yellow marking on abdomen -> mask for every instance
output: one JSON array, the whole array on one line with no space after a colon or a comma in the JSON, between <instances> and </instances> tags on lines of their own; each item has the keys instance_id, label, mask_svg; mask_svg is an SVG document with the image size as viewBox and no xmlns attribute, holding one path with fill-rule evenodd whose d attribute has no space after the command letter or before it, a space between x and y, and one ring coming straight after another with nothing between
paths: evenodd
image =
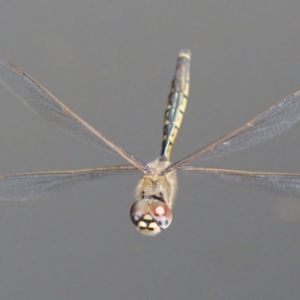
<instances>
[{"instance_id":1,"label":"yellow marking on abdomen","mask_svg":"<svg viewBox=\"0 0 300 300\"><path fill-rule=\"evenodd\" d=\"M191 52L188 50L181 50L178 57L175 73L171 86L171 90L168 99L167 107L165 113L163 133L163 138L161 155L164 156L170 161L171 152L180 127L183 119L187 104L189 91L190 69Z\"/></svg>"}]
</instances>

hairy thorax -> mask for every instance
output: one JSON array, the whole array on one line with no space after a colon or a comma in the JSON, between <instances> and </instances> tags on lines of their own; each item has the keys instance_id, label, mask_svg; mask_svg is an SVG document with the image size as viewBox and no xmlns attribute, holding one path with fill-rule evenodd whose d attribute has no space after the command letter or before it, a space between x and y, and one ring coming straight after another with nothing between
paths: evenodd
<instances>
[{"instance_id":1,"label":"hairy thorax","mask_svg":"<svg viewBox=\"0 0 300 300\"><path fill-rule=\"evenodd\" d=\"M167 173L166 175L161 175L164 170L171 164L169 160L162 160L160 157L148 164L151 170L151 174L143 175L136 189L136 200L147 199L156 199L165 202L171 209L174 202L174 200L177 188L177 177L175 171Z\"/></svg>"}]
</instances>

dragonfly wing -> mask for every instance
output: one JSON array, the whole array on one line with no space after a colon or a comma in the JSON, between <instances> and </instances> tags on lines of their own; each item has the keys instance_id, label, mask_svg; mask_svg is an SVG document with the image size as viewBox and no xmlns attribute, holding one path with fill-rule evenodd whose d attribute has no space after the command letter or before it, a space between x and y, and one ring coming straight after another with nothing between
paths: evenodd
<instances>
[{"instance_id":1,"label":"dragonfly wing","mask_svg":"<svg viewBox=\"0 0 300 300\"><path fill-rule=\"evenodd\" d=\"M119 154L120 155L139 169L143 171L147 170L147 165L143 162L137 159L110 141L101 133L88 124L79 117L31 77L19 69L7 62L2 61L0 64L0 83L10 90L28 107L34 112L40 115L45 119L51 121L71 134L96 146Z\"/></svg>"},{"instance_id":2,"label":"dragonfly wing","mask_svg":"<svg viewBox=\"0 0 300 300\"><path fill-rule=\"evenodd\" d=\"M212 175L223 180L241 183L253 183L266 189L272 191L280 192L282 194L291 196L300 197L300 174L288 173L279 173L257 172L252 172L233 170L220 169L216 169L186 166L181 169L190 172L199 173L203 174Z\"/></svg>"},{"instance_id":3,"label":"dragonfly wing","mask_svg":"<svg viewBox=\"0 0 300 300\"><path fill-rule=\"evenodd\" d=\"M300 120L300 90L299 90L281 101L264 112L243 126L213 143L199 150L180 161L170 166L167 170L168 172L193 161L202 161L217 157L250 147L279 135L284 131L288 129L294 124Z\"/></svg>"},{"instance_id":4,"label":"dragonfly wing","mask_svg":"<svg viewBox=\"0 0 300 300\"><path fill-rule=\"evenodd\" d=\"M133 166L124 166L106 167L94 169L89 169L69 171L38 172L34 173L25 173L0 176L0 200L8 200L21 201L37 199L51 191L76 182L81 182L100 178L106 176L121 173L127 171L136 171L137 169Z\"/></svg>"}]
</instances>

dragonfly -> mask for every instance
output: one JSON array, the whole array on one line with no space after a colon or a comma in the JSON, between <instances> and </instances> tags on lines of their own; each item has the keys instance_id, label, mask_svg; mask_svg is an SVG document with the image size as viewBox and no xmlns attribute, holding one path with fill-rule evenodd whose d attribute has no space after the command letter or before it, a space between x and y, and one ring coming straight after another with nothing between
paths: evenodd
<instances>
[{"instance_id":1,"label":"dragonfly","mask_svg":"<svg viewBox=\"0 0 300 300\"><path fill-rule=\"evenodd\" d=\"M190 80L190 70L191 52L187 50L180 50L164 116L163 137L161 152L159 157L150 163L146 163L131 154L114 143L78 116L34 79L17 67L5 61L0 62L0 83L11 91L28 107L35 113L62 128L69 133L97 147L119 155L125 159L129 164L89 169L24 173L0 176L0 200L27 200L38 198L51 191L72 183L101 178L119 173L126 173L134 171L142 172L141 178L137 185L135 192L135 201L130 208L130 217L132 222L138 230L145 235L154 236L170 226L172 219L172 210L177 189L177 171L184 171L199 174L210 174L227 181L242 182L248 182L288 194L300 197L300 174L288 173L254 172L224 169L204 168L198 165L203 161L218 157L250 147L279 135L300 120L300 90L292 94L268 109L249 122L225 136L174 163L170 161L173 147L184 116L188 100Z\"/></svg>"}]
</instances>

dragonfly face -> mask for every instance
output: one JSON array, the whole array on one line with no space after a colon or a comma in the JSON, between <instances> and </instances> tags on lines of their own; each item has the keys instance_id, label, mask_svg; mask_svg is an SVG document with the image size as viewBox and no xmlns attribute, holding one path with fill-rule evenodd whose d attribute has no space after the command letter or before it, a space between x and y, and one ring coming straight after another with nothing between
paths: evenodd
<instances>
[{"instance_id":1,"label":"dragonfly face","mask_svg":"<svg viewBox=\"0 0 300 300\"><path fill-rule=\"evenodd\" d=\"M300 91L295 92L231 133L189 155L173 164L170 163L171 152L184 115L189 93L189 74L191 54L189 50L182 50L179 54L165 113L162 148L160 157L151 163L145 163L115 144L73 112L31 77L19 69L7 62L0 62L0 83L10 90L30 109L45 119L52 122L69 133L97 147L117 154L125 159L130 165L109 166L91 169L37 172L6 175L0 175L0 200L28 200L39 197L48 192L75 182L97 179L114 174L139 170L143 173L141 180L137 186L135 195L136 201L131 207L130 216L132 221L140 232L149 235L155 235L170 225L172 221L172 209L177 188L176 170L212 175L228 181L245 182L251 182L258 185L300 198L300 174L286 173L255 172L206 168L191 164L232 153L232 152L250 147L279 135L300 120Z\"/></svg>"},{"instance_id":2,"label":"dragonfly face","mask_svg":"<svg viewBox=\"0 0 300 300\"><path fill-rule=\"evenodd\" d=\"M140 232L147 235L155 235L161 232L162 229L166 229L172 222L172 213L169 207L163 202L154 198L146 199L136 201L132 206L130 212L130 216L133 223Z\"/></svg>"}]
</instances>

